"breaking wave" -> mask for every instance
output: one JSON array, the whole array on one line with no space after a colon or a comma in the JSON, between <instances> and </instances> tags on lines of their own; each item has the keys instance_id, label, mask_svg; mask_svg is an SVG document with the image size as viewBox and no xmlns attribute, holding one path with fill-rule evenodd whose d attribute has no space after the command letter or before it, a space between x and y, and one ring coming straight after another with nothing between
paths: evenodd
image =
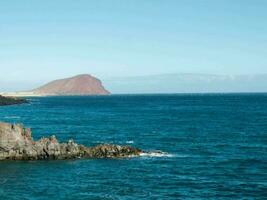
<instances>
[{"instance_id":1,"label":"breaking wave","mask_svg":"<svg viewBox=\"0 0 267 200\"><path fill-rule=\"evenodd\" d=\"M164 152L159 151L156 151L152 152L144 152L139 155L142 157L177 157L176 155Z\"/></svg>"},{"instance_id":2,"label":"breaking wave","mask_svg":"<svg viewBox=\"0 0 267 200\"><path fill-rule=\"evenodd\" d=\"M7 116L3 118L7 119L20 119L20 117L18 116Z\"/></svg>"}]
</instances>

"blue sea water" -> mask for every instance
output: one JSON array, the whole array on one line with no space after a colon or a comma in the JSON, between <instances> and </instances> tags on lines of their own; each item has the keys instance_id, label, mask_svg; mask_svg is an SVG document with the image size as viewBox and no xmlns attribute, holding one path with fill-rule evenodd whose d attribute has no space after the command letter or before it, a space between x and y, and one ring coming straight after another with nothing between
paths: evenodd
<instances>
[{"instance_id":1,"label":"blue sea water","mask_svg":"<svg viewBox=\"0 0 267 200\"><path fill-rule=\"evenodd\" d=\"M208 94L204 95L122 95L79 97L58 97L30 98L29 104L4 107L0 107L0 121L22 123L26 126L32 128L34 139L55 134L60 141L65 141L71 138L77 142L88 146L103 143L127 144L146 150L161 150L166 154L146 155L139 158L119 159L103 159L56 161L0 162L0 199L38 199L42 200L51 199L115 199L121 200L132 199L225 199L267 199L267 94Z\"/></svg>"}]
</instances>

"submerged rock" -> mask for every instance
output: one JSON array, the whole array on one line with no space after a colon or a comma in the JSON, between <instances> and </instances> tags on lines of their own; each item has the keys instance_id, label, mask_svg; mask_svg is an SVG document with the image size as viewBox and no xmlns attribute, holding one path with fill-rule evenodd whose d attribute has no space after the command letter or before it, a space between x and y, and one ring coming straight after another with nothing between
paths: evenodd
<instances>
[{"instance_id":1,"label":"submerged rock","mask_svg":"<svg viewBox=\"0 0 267 200\"><path fill-rule=\"evenodd\" d=\"M139 156L142 152L141 150L128 146L124 146L107 144L103 144L91 147L87 147L76 143L72 140L70 140L66 143L59 143L55 136L53 136L46 138L41 138L40 140L36 141L33 140L31 134L31 130L22 126L18 124L13 125L13 124L4 123L0 122L0 160L46 160L65 159L88 158L119 158L135 156Z\"/></svg>"}]
</instances>

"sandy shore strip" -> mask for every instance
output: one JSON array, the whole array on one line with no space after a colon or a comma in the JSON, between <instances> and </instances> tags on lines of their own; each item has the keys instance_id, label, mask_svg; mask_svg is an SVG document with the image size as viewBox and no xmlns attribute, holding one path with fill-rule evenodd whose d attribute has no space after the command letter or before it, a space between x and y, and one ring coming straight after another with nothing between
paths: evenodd
<instances>
[{"instance_id":1,"label":"sandy shore strip","mask_svg":"<svg viewBox=\"0 0 267 200\"><path fill-rule=\"evenodd\" d=\"M8 97L44 97L45 95L38 94L31 92L0 92L0 95Z\"/></svg>"}]
</instances>

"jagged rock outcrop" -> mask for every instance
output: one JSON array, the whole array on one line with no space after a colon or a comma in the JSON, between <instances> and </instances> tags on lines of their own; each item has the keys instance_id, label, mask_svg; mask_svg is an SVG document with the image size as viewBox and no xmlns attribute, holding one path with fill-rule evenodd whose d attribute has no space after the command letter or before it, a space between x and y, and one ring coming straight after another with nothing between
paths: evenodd
<instances>
[{"instance_id":1,"label":"jagged rock outcrop","mask_svg":"<svg viewBox=\"0 0 267 200\"><path fill-rule=\"evenodd\" d=\"M0 106L12 105L19 104L27 103L27 100L21 98L9 97L1 96L0 94Z\"/></svg>"},{"instance_id":2,"label":"jagged rock outcrop","mask_svg":"<svg viewBox=\"0 0 267 200\"><path fill-rule=\"evenodd\" d=\"M88 158L120 158L140 155L143 152L140 150L129 146L125 146L106 144L99 145L92 147L87 147L76 143L72 140L70 140L66 143L59 143L54 135L47 138L41 138L40 140L36 141L33 140L31 134L31 130L22 126L18 124L12 124L4 123L0 122L0 160L46 160L65 159Z\"/></svg>"},{"instance_id":3,"label":"jagged rock outcrop","mask_svg":"<svg viewBox=\"0 0 267 200\"><path fill-rule=\"evenodd\" d=\"M88 74L83 74L68 78L53 81L46 84L45 85L33 90L33 94L38 95L57 95L55 96L62 95L104 95L111 94L104 87L99 79Z\"/></svg>"}]
</instances>

